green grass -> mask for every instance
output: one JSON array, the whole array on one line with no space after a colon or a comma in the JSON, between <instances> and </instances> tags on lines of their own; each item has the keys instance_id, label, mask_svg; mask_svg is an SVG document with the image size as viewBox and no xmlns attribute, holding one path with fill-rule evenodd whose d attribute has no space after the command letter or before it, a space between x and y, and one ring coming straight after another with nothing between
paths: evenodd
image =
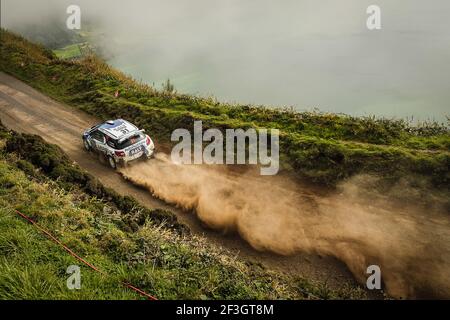
<instances>
[{"instance_id":1,"label":"green grass","mask_svg":"<svg viewBox=\"0 0 450 320\"><path fill-rule=\"evenodd\" d=\"M338 290L330 290L324 283L314 283L301 278L266 270L259 265L238 258L232 253L210 244L203 238L194 236L186 231L180 232L180 226L175 223L170 224L170 214L166 213L163 220L159 212L147 211L131 200L120 197L100 185L95 186L96 193L79 178L85 173L73 165L56 146L48 145L38 137L8 132L0 127L2 137L0 153L0 299L142 299L142 297L120 285L120 281L129 282L161 299L287 299L330 298L365 298L363 290L346 286ZM14 208L31 217L85 259L107 273L106 277L82 265L59 246L48 239L37 229L15 213ZM67 277L66 268L73 264L81 266L81 290L69 290L66 285ZM38 149L42 156L33 151ZM68 179L73 179L69 186ZM67 173L71 166L73 171Z\"/></svg>"},{"instance_id":2,"label":"green grass","mask_svg":"<svg viewBox=\"0 0 450 320\"><path fill-rule=\"evenodd\" d=\"M53 51L58 58L63 59L67 59L78 58L82 56L82 54L80 48L80 44L72 44L74 45L69 45L63 48L54 50Z\"/></svg>"},{"instance_id":3,"label":"green grass","mask_svg":"<svg viewBox=\"0 0 450 320\"><path fill-rule=\"evenodd\" d=\"M280 130L280 148L282 169L309 181L332 187L336 186L339 182L360 173L369 173L393 182L405 176L414 176L428 181L431 186L450 191L450 137L448 125L432 123L411 124L404 120L395 120L371 117L358 117L316 112L295 112L291 110L247 105L232 105L218 102L213 98L205 98L157 90L145 84L137 82L112 68L92 54L79 61L60 60L46 49L4 30L0 32L2 40L0 70L11 74L50 96L69 105L103 119L123 117L135 123L149 132L159 141L169 142L171 132L177 128L193 129L193 120L203 120L205 130L212 127L224 130L228 128L276 128ZM120 92L120 98L113 97L116 91Z\"/></svg>"},{"instance_id":4,"label":"green grass","mask_svg":"<svg viewBox=\"0 0 450 320\"><path fill-rule=\"evenodd\" d=\"M115 270L116 266L99 250L94 247L89 247L76 238L76 232L70 233L71 228L78 225L86 226L88 215L89 202L81 203L76 206L71 202L70 196L47 183L41 185L31 181L21 172L8 164L3 157L0 163L0 299L106 299L110 298L125 299L135 299L137 295L117 285L121 275L116 272L111 273L111 277L104 277L82 266L82 290L68 290L66 284L67 277L66 270L69 265L80 265L80 263L55 244L49 240L30 224L15 214L12 208L17 208L34 217L42 225L53 230L58 229L56 233L65 242L74 246L85 255L87 259L94 262L100 267L107 271ZM81 234L83 230L79 228L77 233Z\"/></svg>"},{"instance_id":5,"label":"green grass","mask_svg":"<svg viewBox=\"0 0 450 320\"><path fill-rule=\"evenodd\" d=\"M0 263L0 299L30 299L34 300L39 299L133 299L139 298L132 292L119 286L120 275L112 273L110 277L105 277L86 268L81 266L82 286L80 290L69 290L66 285L68 276L65 272L68 266L81 264L37 232L35 228L23 221L18 220L10 210L0 208L0 250L1 254ZM114 269L114 265L108 261L102 261L102 256L92 252L88 257L98 263L103 262L102 267Z\"/></svg>"}]
</instances>

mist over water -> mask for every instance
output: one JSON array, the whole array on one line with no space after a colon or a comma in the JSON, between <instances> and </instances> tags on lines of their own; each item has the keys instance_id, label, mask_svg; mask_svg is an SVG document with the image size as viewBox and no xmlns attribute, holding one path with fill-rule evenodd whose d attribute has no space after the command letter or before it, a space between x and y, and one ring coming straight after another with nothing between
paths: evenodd
<instances>
[{"instance_id":1,"label":"mist over water","mask_svg":"<svg viewBox=\"0 0 450 320\"><path fill-rule=\"evenodd\" d=\"M29 22L37 27L46 23L50 15L57 15L64 22L67 4L80 4L83 18L94 31L92 39L114 66L138 79L159 87L169 77L179 92L214 96L223 101L293 107L298 110L314 109L356 115L376 115L390 117L413 117L420 120L432 119L445 122L445 115L449 114L450 93L447 88L450 81L450 20L447 16L450 9L450 1L437 0L430 3L422 0L396 1L380 0L376 2L382 8L382 31L369 31L366 27L366 9L373 1L365 0L329 1L299 0L285 0L280 2L264 0L194 0L190 1L170 0L157 0L109 1L3 0L2 25L12 29L23 27Z\"/></svg>"}]
</instances>

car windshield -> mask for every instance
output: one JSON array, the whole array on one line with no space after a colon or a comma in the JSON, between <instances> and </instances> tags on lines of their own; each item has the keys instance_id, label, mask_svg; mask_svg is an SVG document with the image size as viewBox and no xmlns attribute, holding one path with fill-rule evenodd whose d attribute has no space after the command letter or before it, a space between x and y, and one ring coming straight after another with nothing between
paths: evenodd
<instances>
[{"instance_id":1,"label":"car windshield","mask_svg":"<svg viewBox=\"0 0 450 320\"><path fill-rule=\"evenodd\" d=\"M145 135L141 133L136 133L136 134L127 139L120 143L116 141L115 142L116 149L121 150L126 148L141 141L145 138Z\"/></svg>"}]
</instances>

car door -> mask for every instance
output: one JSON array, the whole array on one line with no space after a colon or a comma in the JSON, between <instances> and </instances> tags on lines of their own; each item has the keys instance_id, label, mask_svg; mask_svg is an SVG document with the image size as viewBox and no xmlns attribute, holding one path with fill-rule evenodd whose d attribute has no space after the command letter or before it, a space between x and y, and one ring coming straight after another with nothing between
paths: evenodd
<instances>
[{"instance_id":1,"label":"car door","mask_svg":"<svg viewBox=\"0 0 450 320\"><path fill-rule=\"evenodd\" d=\"M106 141L105 137L103 133L97 130L92 133L91 132L91 136L92 140L91 139L93 149L94 149L99 152L106 153L107 149L106 145Z\"/></svg>"}]
</instances>

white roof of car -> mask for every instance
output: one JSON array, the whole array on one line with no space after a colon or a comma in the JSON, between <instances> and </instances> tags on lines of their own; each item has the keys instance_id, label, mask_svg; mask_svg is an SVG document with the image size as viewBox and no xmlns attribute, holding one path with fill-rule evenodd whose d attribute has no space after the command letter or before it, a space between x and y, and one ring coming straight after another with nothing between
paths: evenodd
<instances>
[{"instance_id":1,"label":"white roof of car","mask_svg":"<svg viewBox=\"0 0 450 320\"><path fill-rule=\"evenodd\" d=\"M120 119L112 121L108 121L103 124L99 127L99 130L111 137L115 139L120 139L124 137L129 135L134 132L139 131L139 129L128 121L121 119Z\"/></svg>"}]
</instances>

